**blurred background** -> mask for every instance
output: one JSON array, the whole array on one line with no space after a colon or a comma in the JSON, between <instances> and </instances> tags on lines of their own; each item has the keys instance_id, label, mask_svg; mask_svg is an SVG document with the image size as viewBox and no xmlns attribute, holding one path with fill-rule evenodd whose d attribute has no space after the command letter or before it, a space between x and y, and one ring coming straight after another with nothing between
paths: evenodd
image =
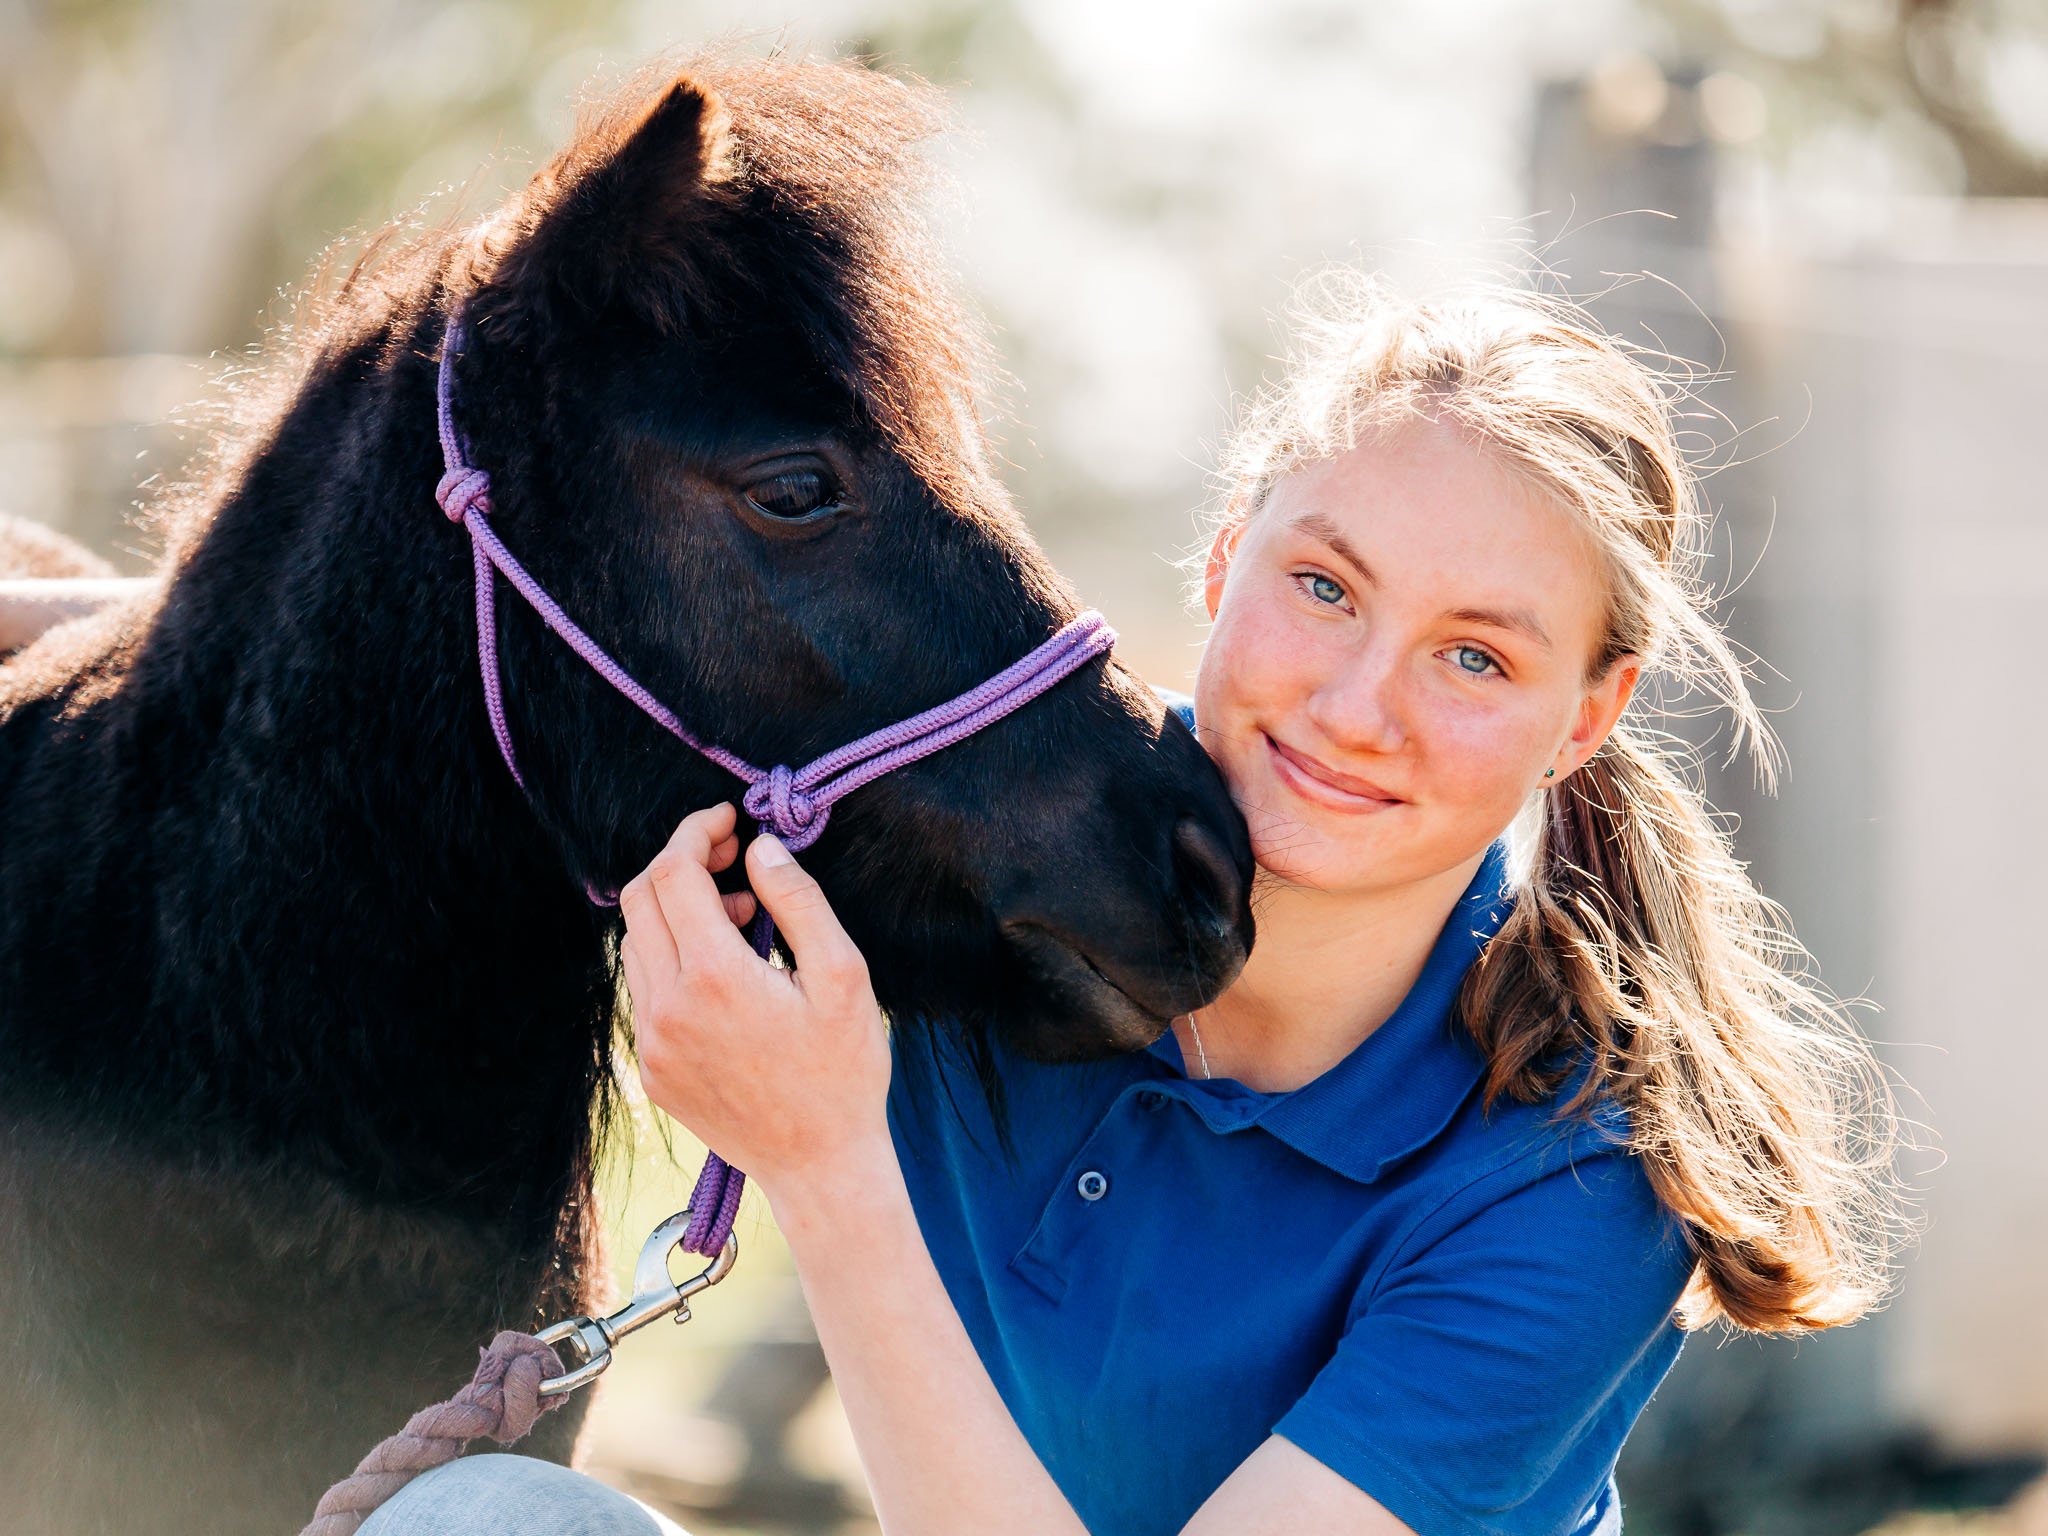
<instances>
[{"instance_id":1,"label":"blurred background","mask_svg":"<svg viewBox=\"0 0 2048 1536\"><path fill-rule=\"evenodd\" d=\"M2048 4L2041 0L1095 0L507 0L0 0L0 507L75 533L130 572L147 566L131 512L199 446L192 405L256 346L322 249L432 204L487 210L568 133L578 87L596 71L745 28L756 45L866 55L947 86L963 127L936 149L960 185L943 213L963 280L1000 327L1009 476L1043 544L1124 633L1124 655L1160 685L1186 684L1202 637L1179 592L1216 438L1281 346L1275 317L1297 279L1330 259L1368 263L1417 289L1541 264L1618 332L1691 362L1693 443L1721 518L1713 569L1790 753L1782 792L1763 798L1743 770L1716 770L1713 786L1766 890L1787 904L1831 985L1875 1005L1862 1015L1940 1146L1910 1164L1927 1225L1890 1309L1853 1329L1796 1343L1698 1335L1628 1445L1621 1482L1635 1536L2048 1532L2048 1167L2028 1108L2048 1069L2034 898L2048 824L2033 796L2048 743L2034 629L2048 613L2048 507L2037 465L2048 341ZM589 1442L592 1469L706 1532L867 1532L853 1454L763 1204L741 1221L747 1259L687 1328L638 1336L605 1385ZM643 1136L611 1170L619 1256L686 1195L696 1150L642 1111Z\"/></svg>"}]
</instances>

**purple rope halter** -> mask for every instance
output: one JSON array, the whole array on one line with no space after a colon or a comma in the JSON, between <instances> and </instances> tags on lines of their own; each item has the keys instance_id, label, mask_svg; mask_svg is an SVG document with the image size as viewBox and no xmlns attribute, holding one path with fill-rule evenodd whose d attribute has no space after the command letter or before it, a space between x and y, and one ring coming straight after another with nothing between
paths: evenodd
<instances>
[{"instance_id":1,"label":"purple rope halter","mask_svg":"<svg viewBox=\"0 0 2048 1536\"><path fill-rule=\"evenodd\" d=\"M467 334L459 313L448 324L438 371L436 416L445 465L435 498L449 519L466 529L472 541L478 653L487 713L502 759L523 791L527 786L516 756L504 709L497 637L495 576L501 574L559 637L611 686L678 740L747 784L742 804L762 832L772 832L794 851L807 847L823 833L832 805L844 795L897 768L953 745L1024 705L1112 646L1117 636L1098 612L1086 611L1004 671L946 703L872 733L796 769L781 764L764 770L715 744L703 742L573 621L507 549L489 523L490 476L470 463L453 415L454 371ZM721 1252L736 1217L745 1176L711 1152L690 1200L691 1218L682 1246L702 1256ZM772 949L774 926L764 906L749 931L755 950L766 959ZM600 905L616 901L586 884L586 893Z\"/></svg>"}]
</instances>

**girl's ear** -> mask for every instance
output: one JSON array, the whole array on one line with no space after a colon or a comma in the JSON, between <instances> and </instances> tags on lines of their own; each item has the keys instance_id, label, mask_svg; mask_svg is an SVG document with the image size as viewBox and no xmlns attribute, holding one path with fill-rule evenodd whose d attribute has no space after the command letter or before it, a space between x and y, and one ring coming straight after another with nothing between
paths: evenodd
<instances>
[{"instance_id":1,"label":"girl's ear","mask_svg":"<svg viewBox=\"0 0 2048 1536\"><path fill-rule=\"evenodd\" d=\"M1641 659L1632 653L1617 658L1583 696L1571 733L1559 751L1554 764L1558 777L1549 783L1561 782L1593 756L1611 733L1629 703L1641 675Z\"/></svg>"},{"instance_id":2,"label":"girl's ear","mask_svg":"<svg viewBox=\"0 0 2048 1536\"><path fill-rule=\"evenodd\" d=\"M1214 620L1218 611L1230 561L1244 532L1246 519L1234 504L1226 513L1226 519L1216 530L1206 559L1203 589L1206 609L1210 620Z\"/></svg>"}]
</instances>

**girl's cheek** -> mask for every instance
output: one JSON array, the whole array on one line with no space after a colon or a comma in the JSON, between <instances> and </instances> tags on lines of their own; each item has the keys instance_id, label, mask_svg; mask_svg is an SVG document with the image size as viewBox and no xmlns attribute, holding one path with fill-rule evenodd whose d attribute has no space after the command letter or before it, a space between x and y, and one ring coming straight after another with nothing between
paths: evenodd
<instances>
[{"instance_id":1,"label":"girl's cheek","mask_svg":"<svg viewBox=\"0 0 2048 1536\"><path fill-rule=\"evenodd\" d=\"M1263 593L1235 608L1229 615L1233 653L1248 663L1267 671L1285 667L1287 644L1295 627L1276 595Z\"/></svg>"},{"instance_id":2,"label":"girl's cheek","mask_svg":"<svg viewBox=\"0 0 2048 1536\"><path fill-rule=\"evenodd\" d=\"M1504 805L1519 808L1532 774L1529 765L1544 754L1541 723L1528 712L1487 704L1459 702L1432 712L1431 733L1437 749L1432 753L1441 776L1439 785L1453 802L1489 809Z\"/></svg>"},{"instance_id":3,"label":"girl's cheek","mask_svg":"<svg viewBox=\"0 0 2048 1536\"><path fill-rule=\"evenodd\" d=\"M1314 666L1283 617L1266 604L1248 602L1226 607L1210 636L1198 683L1198 714L1238 732L1253 719L1269 712L1285 713L1305 691L1313 691ZM1212 715L1201 708L1205 694L1217 709Z\"/></svg>"},{"instance_id":4,"label":"girl's cheek","mask_svg":"<svg viewBox=\"0 0 2048 1536\"><path fill-rule=\"evenodd\" d=\"M1315 696L1332 678L1341 675L1354 660L1344 632L1332 625L1301 622L1283 610L1262 615L1260 631L1247 637L1249 654L1256 656L1258 697L1278 705L1282 713L1292 713L1302 702Z\"/></svg>"}]
</instances>

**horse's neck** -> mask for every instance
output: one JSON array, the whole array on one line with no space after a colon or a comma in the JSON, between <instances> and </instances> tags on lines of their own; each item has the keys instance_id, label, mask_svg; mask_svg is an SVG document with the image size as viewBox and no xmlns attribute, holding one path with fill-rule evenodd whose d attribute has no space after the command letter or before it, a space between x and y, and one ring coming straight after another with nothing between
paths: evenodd
<instances>
[{"instance_id":1,"label":"horse's neck","mask_svg":"<svg viewBox=\"0 0 2048 1536\"><path fill-rule=\"evenodd\" d=\"M82 709L69 733L47 728L33 787L17 785L7 819L41 834L41 868L0 852L10 1006L27 997L46 1034L25 1053L51 1070L49 1087L132 1107L151 1123L316 1165L389 1195L491 1207L561 1199L566 1166L586 1156L592 1094L606 1070L613 996L602 930L511 788L482 728L465 549L432 504L431 397L383 374L370 383L311 385L184 564L120 685ZM40 919L14 905L44 898ZM56 887L32 899L36 876Z\"/></svg>"}]
</instances>

